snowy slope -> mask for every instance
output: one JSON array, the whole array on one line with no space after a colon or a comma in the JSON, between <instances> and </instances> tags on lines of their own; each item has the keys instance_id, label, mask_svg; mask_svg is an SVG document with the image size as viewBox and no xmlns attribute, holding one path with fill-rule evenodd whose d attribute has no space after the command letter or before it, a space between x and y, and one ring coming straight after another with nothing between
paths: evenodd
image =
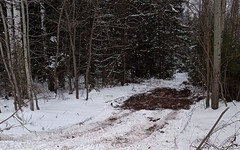
<instances>
[{"instance_id":1,"label":"snowy slope","mask_svg":"<svg viewBox=\"0 0 240 150\"><path fill-rule=\"evenodd\" d=\"M124 110L112 107L120 104L133 94L146 92L157 87L168 87L180 89L185 87L181 83L186 80L187 76L183 73L177 73L175 79L170 81L152 79L139 84L131 84L127 86L102 89L100 92L96 91L91 91L89 101L84 101L84 96L79 100L74 99L74 95L70 95L64 94L55 98L52 95L48 100L42 99L39 101L41 110L32 112L27 109L17 115L23 119L18 121L16 118L12 118L6 122L0 125L0 129L4 131L0 133L0 150L7 150L67 150L71 149L80 150L169 150L180 150L197 149L193 147L199 144L199 141L206 135L221 113L226 108L223 103L218 110L204 109L203 100L193 105L190 110L142 110L138 111ZM210 140L212 144L219 146L224 145L223 141L234 134L239 133L240 123L238 120L240 117L239 111L240 107L240 102L229 103L230 108L224 116L218 127L227 123L235 122L215 133ZM0 100L0 106L3 113L0 114L0 121L6 118L13 113L12 101ZM236 144L240 143L240 137L236 134L236 139L231 143ZM24 127L20 125L19 121L24 124ZM8 106L6 109L2 106Z\"/></svg>"}]
</instances>

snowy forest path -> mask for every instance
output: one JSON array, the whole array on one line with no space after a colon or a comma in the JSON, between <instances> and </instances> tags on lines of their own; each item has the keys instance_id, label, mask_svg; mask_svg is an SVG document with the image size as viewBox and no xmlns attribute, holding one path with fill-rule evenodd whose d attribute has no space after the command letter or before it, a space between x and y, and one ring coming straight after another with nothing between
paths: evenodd
<instances>
[{"instance_id":1,"label":"snowy forest path","mask_svg":"<svg viewBox=\"0 0 240 150\"><path fill-rule=\"evenodd\" d=\"M18 138L11 142L17 142L17 144L5 148L8 149L30 149L34 144L36 150L45 149L49 149L50 146L53 149L65 150L76 149L116 149L137 149L136 145L137 146L142 145L139 143L155 140L157 140L153 138L158 134L165 134L166 138L164 142L170 145L174 145L174 137L168 137L173 135L172 134L168 135L166 129L169 124L169 121L176 119L178 111L174 110L153 110L155 111L143 110L137 111L116 109L115 111L104 119L99 121L94 121L94 118L90 118L84 122L78 124L68 128L46 133L39 133L35 135L34 134L29 136ZM149 144L149 149L151 146Z\"/></svg>"}]
</instances>

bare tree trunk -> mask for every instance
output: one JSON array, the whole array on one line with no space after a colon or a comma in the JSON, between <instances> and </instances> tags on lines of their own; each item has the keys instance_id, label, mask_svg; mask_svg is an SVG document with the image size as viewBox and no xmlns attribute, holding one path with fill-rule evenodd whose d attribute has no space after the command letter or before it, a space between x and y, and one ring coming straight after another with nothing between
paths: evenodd
<instances>
[{"instance_id":1,"label":"bare tree trunk","mask_svg":"<svg viewBox=\"0 0 240 150\"><path fill-rule=\"evenodd\" d=\"M12 53L12 58L14 70L18 70L15 72L17 78L18 86L22 98L27 98L27 91L26 80L26 76L24 62L23 42L22 31L21 12L21 0L13 0L13 13L14 27L14 44L15 42L14 49L14 53ZM22 101L19 101L19 105L21 105L25 102Z\"/></svg>"},{"instance_id":2,"label":"bare tree trunk","mask_svg":"<svg viewBox=\"0 0 240 150\"><path fill-rule=\"evenodd\" d=\"M72 51L73 62L74 74L75 82L74 86L75 84L76 94L76 99L79 99L79 93L78 78L77 67L75 50L76 48L76 24L73 24L73 37L72 34L72 30L70 25L71 21L70 23L69 13L68 15L66 11L65 12L67 17L68 23L67 23L69 34L70 39L70 43ZM72 20L75 22L75 6L76 8L75 4L75 0L74 0L73 5L73 16Z\"/></svg>"},{"instance_id":3,"label":"bare tree trunk","mask_svg":"<svg viewBox=\"0 0 240 150\"><path fill-rule=\"evenodd\" d=\"M46 37L47 33L45 24L46 10L44 4L45 3L41 1L39 2L40 6L41 20L41 31L43 48L43 62L44 60L43 64L46 65L47 65L47 59L48 61L47 54L47 40L46 40L47 38ZM47 70L49 69L46 70L51 72L46 74L48 74L47 78L48 88L50 91L54 91L54 80L51 79L54 79L52 74L51 70Z\"/></svg>"},{"instance_id":4,"label":"bare tree trunk","mask_svg":"<svg viewBox=\"0 0 240 150\"><path fill-rule=\"evenodd\" d=\"M126 49L127 43L126 32L126 28L128 27L125 27L123 30L122 41L123 39L123 43L122 58L122 64L123 62L122 71L122 86L125 85L126 81ZM124 15L121 17L126 18L127 9L126 0L123 0L121 1L122 5L121 3L122 7L122 14L120 15ZM126 22L125 18L122 23L126 26Z\"/></svg>"},{"instance_id":5,"label":"bare tree trunk","mask_svg":"<svg viewBox=\"0 0 240 150\"><path fill-rule=\"evenodd\" d=\"M236 100L239 101L240 101L240 86L237 93L237 95Z\"/></svg>"},{"instance_id":6,"label":"bare tree trunk","mask_svg":"<svg viewBox=\"0 0 240 150\"><path fill-rule=\"evenodd\" d=\"M223 38L224 37L222 37L224 32L225 26L225 22L226 8L226 0L220 0L222 1L221 6L221 44L222 46Z\"/></svg>"},{"instance_id":7,"label":"bare tree trunk","mask_svg":"<svg viewBox=\"0 0 240 150\"><path fill-rule=\"evenodd\" d=\"M221 23L222 18L221 13L222 8L221 5L221 1L219 0L215 0L214 3L214 53L213 70L213 75L212 92L212 101L211 105L212 109L218 109L219 105L219 86L221 71L221 34L222 33L221 26L222 21Z\"/></svg>"},{"instance_id":8,"label":"bare tree trunk","mask_svg":"<svg viewBox=\"0 0 240 150\"><path fill-rule=\"evenodd\" d=\"M7 14L7 18L8 32L9 38L10 50L13 54L14 50L14 38L13 23L13 14L12 7L13 9L12 4L12 0L5 0L6 4Z\"/></svg>"},{"instance_id":9,"label":"bare tree trunk","mask_svg":"<svg viewBox=\"0 0 240 150\"><path fill-rule=\"evenodd\" d=\"M122 78L121 85L124 86L126 82L126 58L125 54L126 46L126 34L125 36L126 32L125 29L124 29L122 37L123 43L123 47L124 47L122 51L121 50L122 60Z\"/></svg>"},{"instance_id":10,"label":"bare tree trunk","mask_svg":"<svg viewBox=\"0 0 240 150\"><path fill-rule=\"evenodd\" d=\"M15 40L15 44L17 45L15 45L17 49L21 49L22 47L22 35L21 20L20 2L20 0L13 0L14 4L13 2L13 9L14 25Z\"/></svg>"},{"instance_id":11,"label":"bare tree trunk","mask_svg":"<svg viewBox=\"0 0 240 150\"><path fill-rule=\"evenodd\" d=\"M203 0L202 3L204 20L203 24L204 37L203 44L203 48L205 52L206 68L206 88L207 92L206 103L206 108L210 107L210 76L211 70L210 65L211 57L210 59L211 43L211 25L210 21L211 15L209 9L209 0Z\"/></svg>"},{"instance_id":12,"label":"bare tree trunk","mask_svg":"<svg viewBox=\"0 0 240 150\"><path fill-rule=\"evenodd\" d=\"M6 72L7 72L10 83L13 88L12 87L12 91L14 95L15 98L16 96L15 97L16 93L14 89L15 89L14 86L14 82L13 84L12 78L9 67L8 66L7 62L5 58L4 52L3 51L3 47L1 41L0 42L0 50L3 62ZM17 105L16 104L18 103L14 102L15 110L17 110Z\"/></svg>"},{"instance_id":13,"label":"bare tree trunk","mask_svg":"<svg viewBox=\"0 0 240 150\"><path fill-rule=\"evenodd\" d=\"M22 99L20 93L20 91L18 87L18 83L17 82L16 77L12 63L12 61L10 49L8 44L9 44L8 30L7 25L5 21L6 18L5 17L3 13L3 11L1 3L0 4L0 11L3 23L4 29L5 40L6 46L7 55L9 71L11 75L11 77L9 77L9 80L12 80L14 91L13 89L14 93L14 102L15 110L20 109L21 109L22 105L22 103L21 105ZM19 108L17 108L17 103L18 105Z\"/></svg>"},{"instance_id":14,"label":"bare tree trunk","mask_svg":"<svg viewBox=\"0 0 240 150\"><path fill-rule=\"evenodd\" d=\"M238 15L239 7L239 0L232 0L231 12L230 17L230 27L229 31L230 29L230 34L233 38L235 37L234 32L236 28L237 22L237 18L239 14Z\"/></svg>"},{"instance_id":15,"label":"bare tree trunk","mask_svg":"<svg viewBox=\"0 0 240 150\"><path fill-rule=\"evenodd\" d=\"M28 52L28 60L29 68L31 83L32 84L31 86L31 90L33 97L34 95L37 110L40 110L38 103L37 94L33 80L32 76L31 65L31 58L30 49L29 34L29 15L28 2L27 0L23 1L25 2L26 8L26 13L27 19L26 17L27 22L26 27L27 35L26 33L27 38Z\"/></svg>"},{"instance_id":16,"label":"bare tree trunk","mask_svg":"<svg viewBox=\"0 0 240 150\"><path fill-rule=\"evenodd\" d=\"M40 1L40 6L41 20L41 24L42 36L45 37L47 33L46 28L44 22L45 24L45 19L46 13L45 8L43 2ZM44 55L44 64L46 64L47 58L47 51L46 53L47 49L47 44L45 39L44 37L43 44L43 49L44 53L43 51Z\"/></svg>"},{"instance_id":17,"label":"bare tree trunk","mask_svg":"<svg viewBox=\"0 0 240 150\"><path fill-rule=\"evenodd\" d=\"M226 0L222 0L221 7L221 46L222 48L223 38L225 26L225 22L226 6ZM223 98L226 105L227 105L226 100L226 90L227 88L225 80L226 82L226 75L225 77L226 70L225 68L224 72L224 75L223 84L221 83L219 84L223 85L221 89L222 97Z\"/></svg>"},{"instance_id":18,"label":"bare tree trunk","mask_svg":"<svg viewBox=\"0 0 240 150\"><path fill-rule=\"evenodd\" d=\"M9 44L9 48L11 53L13 54L14 52L14 39L13 22L13 13L12 8L13 10L12 2L13 4L12 0L5 0L6 7L7 13L7 18L6 16L7 22L8 32ZM7 71L10 83L11 83L12 87L13 94L15 98L14 97L15 101L17 99L16 97L14 85L12 81L12 78L10 72L8 68L7 61L9 60L5 60L5 57L3 51L2 53L2 57L6 71ZM17 109L17 104L18 103L14 102L15 110ZM2 49L1 49L2 51L4 50Z\"/></svg>"},{"instance_id":19,"label":"bare tree trunk","mask_svg":"<svg viewBox=\"0 0 240 150\"><path fill-rule=\"evenodd\" d=\"M89 75L91 63L92 51L92 40L94 32L95 24L96 9L95 7L94 13L92 25L90 38L89 41L89 46L88 59L86 73L85 81L86 89L86 100L88 100L89 90Z\"/></svg>"},{"instance_id":20,"label":"bare tree trunk","mask_svg":"<svg viewBox=\"0 0 240 150\"><path fill-rule=\"evenodd\" d=\"M123 64L122 69L122 84L120 85L124 86L126 82L126 59L125 52L123 52L122 57L122 64L123 62L122 66Z\"/></svg>"},{"instance_id":21,"label":"bare tree trunk","mask_svg":"<svg viewBox=\"0 0 240 150\"><path fill-rule=\"evenodd\" d=\"M27 27L25 15L25 11L24 0L21 0L21 6L22 20L23 28L22 26L23 30L23 41L24 57L25 69L27 84L27 91L30 104L30 110L33 111L34 111L33 92L32 94L32 82L30 69L29 56L30 58L29 53L29 47L28 43L29 45L27 38Z\"/></svg>"},{"instance_id":22,"label":"bare tree trunk","mask_svg":"<svg viewBox=\"0 0 240 150\"><path fill-rule=\"evenodd\" d=\"M72 79L70 75L70 73L68 74L68 78L69 90L69 94L73 94L72 80ZM69 66L67 70L69 71L67 72L70 72Z\"/></svg>"},{"instance_id":23,"label":"bare tree trunk","mask_svg":"<svg viewBox=\"0 0 240 150\"><path fill-rule=\"evenodd\" d=\"M211 58L207 57L206 60L207 58L206 63L207 61L206 67L207 65L207 84L206 82L207 90L206 104L206 108L209 108L210 106L210 76L211 70L210 65L210 61L209 59ZM208 40L207 45L206 49L207 47L207 52L210 56L211 45L210 44L210 37L208 33L207 36L207 42Z\"/></svg>"},{"instance_id":24,"label":"bare tree trunk","mask_svg":"<svg viewBox=\"0 0 240 150\"><path fill-rule=\"evenodd\" d=\"M73 65L74 69L75 83L76 95L76 99L79 99L79 92L78 79L77 64L76 59L76 55L75 50L76 52L75 48L76 50L75 46L76 48L76 24L74 24L73 31L73 44L72 42L73 46L72 52L73 54ZM74 9L73 12L73 20L75 21L76 18L75 17L76 10L75 9L76 7L75 0L74 0L73 9Z\"/></svg>"},{"instance_id":25,"label":"bare tree trunk","mask_svg":"<svg viewBox=\"0 0 240 150\"><path fill-rule=\"evenodd\" d=\"M59 35L60 37L60 28L62 16L64 9L66 1L67 0L64 0L63 3L61 11L59 17L57 31L57 48L55 61L54 66L54 70L53 74L54 78L54 90L57 95L58 84L57 73L57 66L59 53L60 43L59 37L60 39Z\"/></svg>"}]
</instances>

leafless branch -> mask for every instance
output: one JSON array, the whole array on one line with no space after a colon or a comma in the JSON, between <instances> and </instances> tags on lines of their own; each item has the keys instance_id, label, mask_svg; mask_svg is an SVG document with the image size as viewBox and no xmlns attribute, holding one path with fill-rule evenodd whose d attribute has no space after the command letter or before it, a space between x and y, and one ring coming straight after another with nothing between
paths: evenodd
<instances>
[{"instance_id":1,"label":"leafless branch","mask_svg":"<svg viewBox=\"0 0 240 150\"><path fill-rule=\"evenodd\" d=\"M197 148L197 150L201 150L201 148L206 141L210 138L211 134L214 130L217 125L223 116L230 107L227 107L221 114L211 129L204 139L202 141Z\"/></svg>"},{"instance_id":2,"label":"leafless branch","mask_svg":"<svg viewBox=\"0 0 240 150\"><path fill-rule=\"evenodd\" d=\"M7 118L0 122L0 124L4 123L5 122L11 118L11 117L15 117L13 116L21 109L17 109L14 113Z\"/></svg>"}]
</instances>

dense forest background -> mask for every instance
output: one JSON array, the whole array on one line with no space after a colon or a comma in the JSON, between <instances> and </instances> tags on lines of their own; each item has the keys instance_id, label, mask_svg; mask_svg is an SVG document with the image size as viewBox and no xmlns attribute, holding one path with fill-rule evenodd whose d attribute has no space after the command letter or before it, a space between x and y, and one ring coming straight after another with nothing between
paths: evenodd
<instances>
[{"instance_id":1,"label":"dense forest background","mask_svg":"<svg viewBox=\"0 0 240 150\"><path fill-rule=\"evenodd\" d=\"M14 96L16 110L26 103L22 99L30 99L30 103L35 95L37 98L37 83L47 84L49 90L56 93L62 89L67 90L71 95L75 90L76 98L79 98L79 89L86 89L87 95L91 90L110 86L123 85L133 82L139 82L143 79L153 77L163 79L172 78L175 72L188 72L191 83L198 86L207 91L206 97L209 100L213 75L213 37L214 33L213 26L214 4L212 0L200 0L196 2L189 2L181 0L104 0L100 1L94 0L32 0L28 1L22 0L7 0L1 1L0 36L1 49L0 76L0 91L2 96ZM220 98L224 100L240 100L240 23L239 0L228 0L223 10L224 14L222 19L224 26L222 33L221 67Z\"/></svg>"}]
</instances>

